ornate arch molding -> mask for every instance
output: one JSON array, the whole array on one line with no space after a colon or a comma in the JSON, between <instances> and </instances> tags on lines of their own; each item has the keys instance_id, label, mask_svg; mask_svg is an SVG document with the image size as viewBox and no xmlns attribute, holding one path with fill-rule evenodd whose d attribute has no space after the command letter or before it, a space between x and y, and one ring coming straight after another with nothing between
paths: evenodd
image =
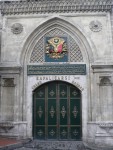
<instances>
[{"instance_id":1,"label":"ornate arch molding","mask_svg":"<svg viewBox=\"0 0 113 150\"><path fill-rule=\"evenodd\" d=\"M41 86L45 85L43 84L48 84L48 83L56 81L63 82L67 84L73 85L74 86L80 90L81 92L85 89L78 83L76 83L76 84L69 81L61 80L51 80L49 81L44 81L43 83L41 82L42 83L38 82L40 83L35 83L32 87L32 91L34 91Z\"/></svg>"},{"instance_id":2,"label":"ornate arch molding","mask_svg":"<svg viewBox=\"0 0 113 150\"><path fill-rule=\"evenodd\" d=\"M30 63L29 62L29 60L34 47L37 43L37 41L39 41L42 36L53 29L57 28L65 32L73 38L76 42L80 48L81 51L83 56L84 62L89 63L89 62L93 62L94 58L93 57L93 52L91 51L95 51L95 47L92 41L88 37L85 32L81 27L74 23L74 25L72 22L70 23L63 18L53 17L55 18L53 18L46 20L41 24L30 34L25 43L23 49L20 59L21 59L20 61L22 65Z\"/></svg>"}]
</instances>

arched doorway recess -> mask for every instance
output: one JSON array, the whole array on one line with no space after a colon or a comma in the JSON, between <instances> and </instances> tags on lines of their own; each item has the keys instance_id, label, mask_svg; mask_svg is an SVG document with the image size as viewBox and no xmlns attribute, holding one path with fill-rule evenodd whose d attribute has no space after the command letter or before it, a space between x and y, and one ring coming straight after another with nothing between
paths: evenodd
<instances>
[{"instance_id":1,"label":"arched doorway recess","mask_svg":"<svg viewBox=\"0 0 113 150\"><path fill-rule=\"evenodd\" d=\"M34 137L34 135L32 131L33 126L32 122L34 115L35 114L31 113L33 108L32 105L33 105L32 94L33 93L35 88L50 81L54 81L59 80L66 82L65 81L78 87L82 92L82 102L81 100L82 106L82 118L81 116L82 123L82 127L81 136L83 141L86 141L87 133L87 125L88 117L90 118L91 117L90 108L87 107L90 106L90 62L93 61L93 53L91 52L95 51L95 47L91 41L85 33L77 24L72 24L65 20L65 18L58 18L57 17L47 20L40 25L29 35L23 48L23 51L21 55L21 62L23 66L24 70L22 73L23 74L23 78L20 83L22 83L24 88L22 92L24 93L23 104L23 115L24 113L23 119L27 121L28 125L27 126L27 137ZM64 39L67 43L68 48L67 51L68 58L67 61L57 62L50 62L45 59L47 54L45 50L45 46L46 42L45 42L48 37L53 37L51 38L58 37L62 38L66 37L67 40ZM54 70L49 74L44 71L44 74L39 75L41 74L36 73L36 70L29 74L28 69L34 67L32 68L39 66L50 67L50 65L56 66L59 65L59 66L66 65L70 66L73 65L82 65L86 64L86 75L77 74L77 75L70 72L70 74L66 73L62 74L54 74Z\"/></svg>"},{"instance_id":2,"label":"arched doorway recess","mask_svg":"<svg viewBox=\"0 0 113 150\"><path fill-rule=\"evenodd\" d=\"M82 134L81 109L81 93L79 89L72 85L68 83L60 81L55 81L44 84L35 90L33 96L33 134L34 138L39 139L45 139L70 140L81 140Z\"/></svg>"}]
</instances>

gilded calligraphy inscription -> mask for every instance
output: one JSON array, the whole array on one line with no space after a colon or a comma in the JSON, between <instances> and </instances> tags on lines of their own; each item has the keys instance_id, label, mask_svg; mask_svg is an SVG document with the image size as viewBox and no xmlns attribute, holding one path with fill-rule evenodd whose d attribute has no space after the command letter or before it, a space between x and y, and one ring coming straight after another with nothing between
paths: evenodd
<instances>
[{"instance_id":1,"label":"gilded calligraphy inscription","mask_svg":"<svg viewBox=\"0 0 113 150\"><path fill-rule=\"evenodd\" d=\"M70 76L37 76L37 80L41 80L40 81L44 80L48 81L55 80L63 80L67 81L70 80Z\"/></svg>"},{"instance_id":2,"label":"gilded calligraphy inscription","mask_svg":"<svg viewBox=\"0 0 113 150\"><path fill-rule=\"evenodd\" d=\"M86 65L84 64L64 64L66 65L62 64L59 64L55 65L28 65L27 68L27 74L30 75L46 75L44 74L49 75L86 75Z\"/></svg>"},{"instance_id":3,"label":"gilded calligraphy inscription","mask_svg":"<svg viewBox=\"0 0 113 150\"><path fill-rule=\"evenodd\" d=\"M31 88L33 89L37 88L39 86L44 82L49 81L59 80L63 81L67 81L71 83L75 86L77 87L82 91L85 89L76 81L82 79L80 77L70 76L36 76L36 80L39 81Z\"/></svg>"}]
</instances>

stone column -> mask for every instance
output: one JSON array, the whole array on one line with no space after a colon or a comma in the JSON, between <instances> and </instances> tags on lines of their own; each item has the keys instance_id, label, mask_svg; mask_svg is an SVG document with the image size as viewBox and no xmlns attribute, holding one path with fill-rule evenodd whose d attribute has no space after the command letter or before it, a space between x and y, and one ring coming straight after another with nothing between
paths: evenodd
<instances>
[{"instance_id":1,"label":"stone column","mask_svg":"<svg viewBox=\"0 0 113 150\"><path fill-rule=\"evenodd\" d=\"M113 6L112 4L111 16L111 22L112 34L112 45L113 43Z\"/></svg>"}]
</instances>

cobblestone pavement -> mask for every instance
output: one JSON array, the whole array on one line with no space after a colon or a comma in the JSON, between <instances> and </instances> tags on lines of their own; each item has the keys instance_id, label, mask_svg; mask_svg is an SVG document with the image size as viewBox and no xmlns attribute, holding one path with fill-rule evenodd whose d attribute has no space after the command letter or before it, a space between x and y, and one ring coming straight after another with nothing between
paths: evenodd
<instances>
[{"instance_id":1,"label":"cobblestone pavement","mask_svg":"<svg viewBox=\"0 0 113 150\"><path fill-rule=\"evenodd\" d=\"M32 140L34 141L30 141L24 142L20 144L9 146L2 148L2 150L86 150L85 147L81 141L79 142L78 140L77 142L73 141L46 141Z\"/></svg>"},{"instance_id":2,"label":"cobblestone pavement","mask_svg":"<svg viewBox=\"0 0 113 150\"><path fill-rule=\"evenodd\" d=\"M16 144L13 145L0 148L0 150L113 150L113 148L110 148L98 147L95 145L91 145L83 144L83 142L81 141L47 141L31 140L28 140L24 141L22 143Z\"/></svg>"},{"instance_id":3,"label":"cobblestone pavement","mask_svg":"<svg viewBox=\"0 0 113 150\"><path fill-rule=\"evenodd\" d=\"M37 143L37 140L34 140L34 141L28 144L23 145L23 147L16 150L25 150L23 149L28 150L86 150L83 148L85 148L82 142L78 142L70 141L71 142L67 141L46 141L48 142L42 141L38 141Z\"/></svg>"}]
</instances>

